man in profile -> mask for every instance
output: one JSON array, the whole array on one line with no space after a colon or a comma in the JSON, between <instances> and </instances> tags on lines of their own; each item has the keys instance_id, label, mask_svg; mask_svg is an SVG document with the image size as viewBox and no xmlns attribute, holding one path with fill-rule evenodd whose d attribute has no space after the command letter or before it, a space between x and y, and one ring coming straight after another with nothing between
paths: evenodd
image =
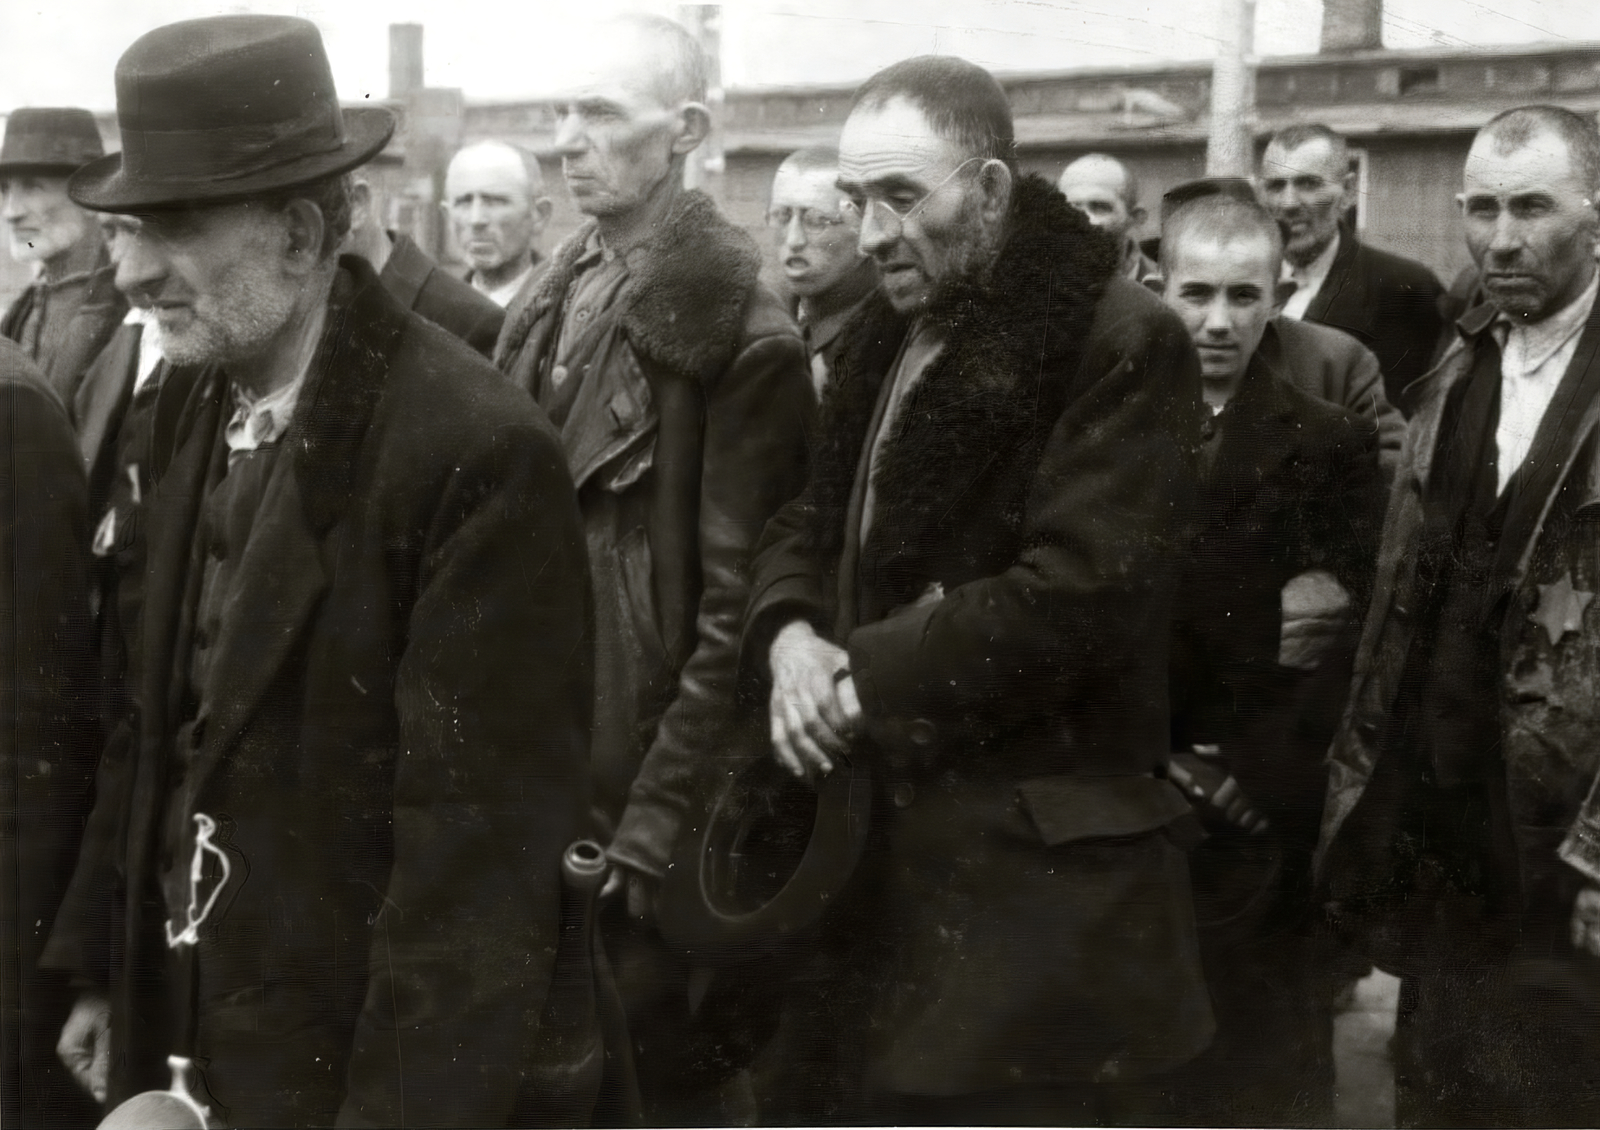
<instances>
[{"instance_id":1,"label":"man in profile","mask_svg":"<svg viewBox=\"0 0 1600 1130\"><path fill-rule=\"evenodd\" d=\"M1430 270L1417 262L1364 244L1343 219L1354 202L1355 176L1345 138L1323 124L1309 123L1289 127L1274 135L1263 155L1259 177L1263 202L1279 224L1284 246L1284 278L1297 286L1282 307L1285 316L1330 326L1352 335L1378 358L1389 402L1405 412L1404 391L1429 368L1440 332L1440 285Z\"/></svg>"},{"instance_id":2,"label":"man in profile","mask_svg":"<svg viewBox=\"0 0 1600 1130\"><path fill-rule=\"evenodd\" d=\"M105 346L123 318L128 307L113 284L113 271L94 217L68 197L67 179L78 168L104 154L98 127L90 111L74 108L19 108L10 114L0 148L0 208L14 260L34 266L35 278L0 318L0 334L22 345L69 409L87 367Z\"/></svg>"},{"instance_id":3,"label":"man in profile","mask_svg":"<svg viewBox=\"0 0 1600 1130\"><path fill-rule=\"evenodd\" d=\"M797 314L806 343L815 387L820 397L831 371L843 327L857 314L877 288L875 264L858 250L858 217L841 210L837 180L838 151L833 147L812 147L796 151L785 158L775 173L766 223L776 239L783 276L797 301Z\"/></svg>"},{"instance_id":4,"label":"man in profile","mask_svg":"<svg viewBox=\"0 0 1600 1130\"><path fill-rule=\"evenodd\" d=\"M581 833L590 691L586 565L572 488L549 424L471 348L397 304L362 258L340 254L351 212L346 172L372 158L393 132L393 116L378 107L340 109L319 33L300 18L234 15L174 23L141 36L116 65L122 152L80 169L69 188L80 205L138 217L118 248L117 285L155 312L168 373L156 406L154 480L148 519L137 740L102 757L93 815L43 962L86 985L61 1033L60 1054L98 1101L168 1085L167 1055L191 1058L214 1119L227 1125L520 1125L555 1095L526 1086L574 1063L545 1035L543 1010L558 945L561 853ZM210 146L162 144L205 127ZM284 140L266 149L245 144L265 127Z\"/></svg>"},{"instance_id":5,"label":"man in profile","mask_svg":"<svg viewBox=\"0 0 1600 1130\"><path fill-rule=\"evenodd\" d=\"M464 281L505 309L533 276L542 259L536 243L551 215L552 203L543 193L543 176L536 158L500 141L490 140L468 145L455 154L446 171L444 204L458 249L469 265Z\"/></svg>"},{"instance_id":6,"label":"man in profile","mask_svg":"<svg viewBox=\"0 0 1600 1130\"><path fill-rule=\"evenodd\" d=\"M1116 238L1122 250L1121 271L1124 276L1134 282L1142 282L1157 271L1157 264L1142 251L1133 234L1145 223L1147 213L1140 203L1140 193L1137 178L1122 162L1105 154L1091 153L1069 163L1060 176L1058 186L1071 205L1083 213L1091 223Z\"/></svg>"}]
</instances>

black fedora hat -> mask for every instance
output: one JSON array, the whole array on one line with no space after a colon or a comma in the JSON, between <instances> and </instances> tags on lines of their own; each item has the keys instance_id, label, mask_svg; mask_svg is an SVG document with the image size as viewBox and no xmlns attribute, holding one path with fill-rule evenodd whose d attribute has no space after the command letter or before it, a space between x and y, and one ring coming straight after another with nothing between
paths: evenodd
<instances>
[{"instance_id":1,"label":"black fedora hat","mask_svg":"<svg viewBox=\"0 0 1600 1130\"><path fill-rule=\"evenodd\" d=\"M15 109L8 117L3 141L0 145L0 174L26 172L69 173L105 155L103 144L94 116L87 109L31 107Z\"/></svg>"},{"instance_id":2,"label":"black fedora hat","mask_svg":"<svg viewBox=\"0 0 1600 1130\"><path fill-rule=\"evenodd\" d=\"M320 35L312 22L293 17L238 15L182 21L153 30L134 42L118 61L115 77L122 151L78 170L69 184L69 195L81 205L99 211L127 211L191 203L219 202L303 184L359 166L382 149L396 126L392 113L374 106L341 110Z\"/></svg>"},{"instance_id":3,"label":"black fedora hat","mask_svg":"<svg viewBox=\"0 0 1600 1130\"><path fill-rule=\"evenodd\" d=\"M764 749L724 783L699 827L686 829L680 837L657 906L658 927L666 941L702 958L744 961L788 944L814 926L847 885L860 860L867 841L873 802L873 779L861 756L836 758L834 771L813 785L792 777Z\"/></svg>"}]
</instances>

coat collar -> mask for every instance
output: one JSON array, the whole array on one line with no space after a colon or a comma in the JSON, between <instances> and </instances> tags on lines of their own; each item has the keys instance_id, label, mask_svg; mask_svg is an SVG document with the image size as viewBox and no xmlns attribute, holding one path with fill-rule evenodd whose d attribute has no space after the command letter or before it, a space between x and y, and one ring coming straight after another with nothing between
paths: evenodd
<instances>
[{"instance_id":1,"label":"coat collar","mask_svg":"<svg viewBox=\"0 0 1600 1130\"><path fill-rule=\"evenodd\" d=\"M327 584L320 542L348 508L362 444L383 392L392 356L408 316L383 289L371 267L358 257L342 257L323 334L235 581L251 598L233 604L219 634L213 669L218 695L194 775L199 781L237 737L290 656ZM183 439L162 480L158 512L152 515L151 576L165 583L152 585L145 642L150 690L175 710L174 686L182 658L181 623L201 558L194 557L194 536L221 423L231 403L226 376L214 369L196 375L178 427Z\"/></svg>"},{"instance_id":2,"label":"coat collar","mask_svg":"<svg viewBox=\"0 0 1600 1130\"><path fill-rule=\"evenodd\" d=\"M632 347L658 366L711 384L730 365L739 348L747 304L760 272L760 254L750 236L723 218L710 198L696 189L683 192L644 251L630 260L631 275L620 295L623 331ZM513 309L496 350L495 363L506 372L538 321L559 309L596 223L590 221L563 241L551 255L551 263L525 301Z\"/></svg>"},{"instance_id":3,"label":"coat collar","mask_svg":"<svg viewBox=\"0 0 1600 1130\"><path fill-rule=\"evenodd\" d=\"M1096 305L1121 261L1117 242L1090 226L1045 179L1029 174L1017 181L1010 234L990 269L957 281L924 316L942 321L946 346L903 405L877 460L875 517L864 555L889 552L888 547L927 544L928 533L954 522L955 500L971 499L973 485L997 463L1025 460L1051 429L1076 377ZM837 365L824 394L822 436L813 465L811 546L827 555L836 555L845 543L844 528L859 459L883 384L905 335L906 321L879 295L844 333Z\"/></svg>"},{"instance_id":4,"label":"coat collar","mask_svg":"<svg viewBox=\"0 0 1600 1130\"><path fill-rule=\"evenodd\" d=\"M436 266L413 240L403 234L389 233L392 242L390 254L378 278L395 298L398 304L405 309L413 309L420 293Z\"/></svg>"},{"instance_id":5,"label":"coat collar","mask_svg":"<svg viewBox=\"0 0 1600 1130\"><path fill-rule=\"evenodd\" d=\"M1338 230L1339 246L1323 284L1306 309L1304 320L1334 326L1354 333L1364 341L1371 339L1375 332L1377 308L1368 291L1366 274L1355 269L1363 249L1353 230L1341 222Z\"/></svg>"}]
</instances>

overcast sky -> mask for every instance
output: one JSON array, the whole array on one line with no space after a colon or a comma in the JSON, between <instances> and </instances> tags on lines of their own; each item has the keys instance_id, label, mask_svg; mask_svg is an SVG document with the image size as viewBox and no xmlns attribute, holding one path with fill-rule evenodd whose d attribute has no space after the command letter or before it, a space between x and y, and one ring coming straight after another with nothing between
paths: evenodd
<instances>
[{"instance_id":1,"label":"overcast sky","mask_svg":"<svg viewBox=\"0 0 1600 1130\"><path fill-rule=\"evenodd\" d=\"M239 11L294 13L313 19L323 31L342 98L353 100L387 94L387 24L402 21L424 23L427 83L462 88L470 100L516 99L548 91L561 60L582 53L581 18L624 8L676 13L677 5L646 0L85 0L0 0L0 114L20 105L76 104L104 110L114 106L112 71L120 52L143 31L176 19ZM894 59L925 52L955 53L998 71L1028 71L1208 59L1215 53L1216 0L746 0L724 5L724 79L728 86L765 86L856 81ZM1386 47L1455 46L1600 39L1600 0L1387 0L1383 34ZM1257 49L1264 56L1315 52L1322 0L1258 0Z\"/></svg>"}]
</instances>

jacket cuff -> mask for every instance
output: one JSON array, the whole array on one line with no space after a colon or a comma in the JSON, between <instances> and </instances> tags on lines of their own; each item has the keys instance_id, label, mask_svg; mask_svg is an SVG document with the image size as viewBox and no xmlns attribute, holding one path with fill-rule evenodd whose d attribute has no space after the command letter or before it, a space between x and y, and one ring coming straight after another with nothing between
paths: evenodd
<instances>
[{"instance_id":1,"label":"jacket cuff","mask_svg":"<svg viewBox=\"0 0 1600 1130\"><path fill-rule=\"evenodd\" d=\"M771 674L769 658L771 646L777 634L788 624L797 620L807 621L823 638L828 638L832 629L817 602L812 599L814 587L807 578L797 576L781 580L768 588L762 595L758 607L753 606L741 640L739 685L746 690L758 684L770 684Z\"/></svg>"},{"instance_id":2,"label":"jacket cuff","mask_svg":"<svg viewBox=\"0 0 1600 1130\"><path fill-rule=\"evenodd\" d=\"M673 808L657 803L644 803L636 800L630 802L622 815L617 832L606 852L608 860L659 880L665 878L683 822L682 814Z\"/></svg>"},{"instance_id":3,"label":"jacket cuff","mask_svg":"<svg viewBox=\"0 0 1600 1130\"><path fill-rule=\"evenodd\" d=\"M920 703L923 696L920 665L916 659L931 618L938 609L938 601L907 607L883 620L857 628L846 642L852 678L864 713L870 718L883 719L922 713Z\"/></svg>"}]
</instances>

